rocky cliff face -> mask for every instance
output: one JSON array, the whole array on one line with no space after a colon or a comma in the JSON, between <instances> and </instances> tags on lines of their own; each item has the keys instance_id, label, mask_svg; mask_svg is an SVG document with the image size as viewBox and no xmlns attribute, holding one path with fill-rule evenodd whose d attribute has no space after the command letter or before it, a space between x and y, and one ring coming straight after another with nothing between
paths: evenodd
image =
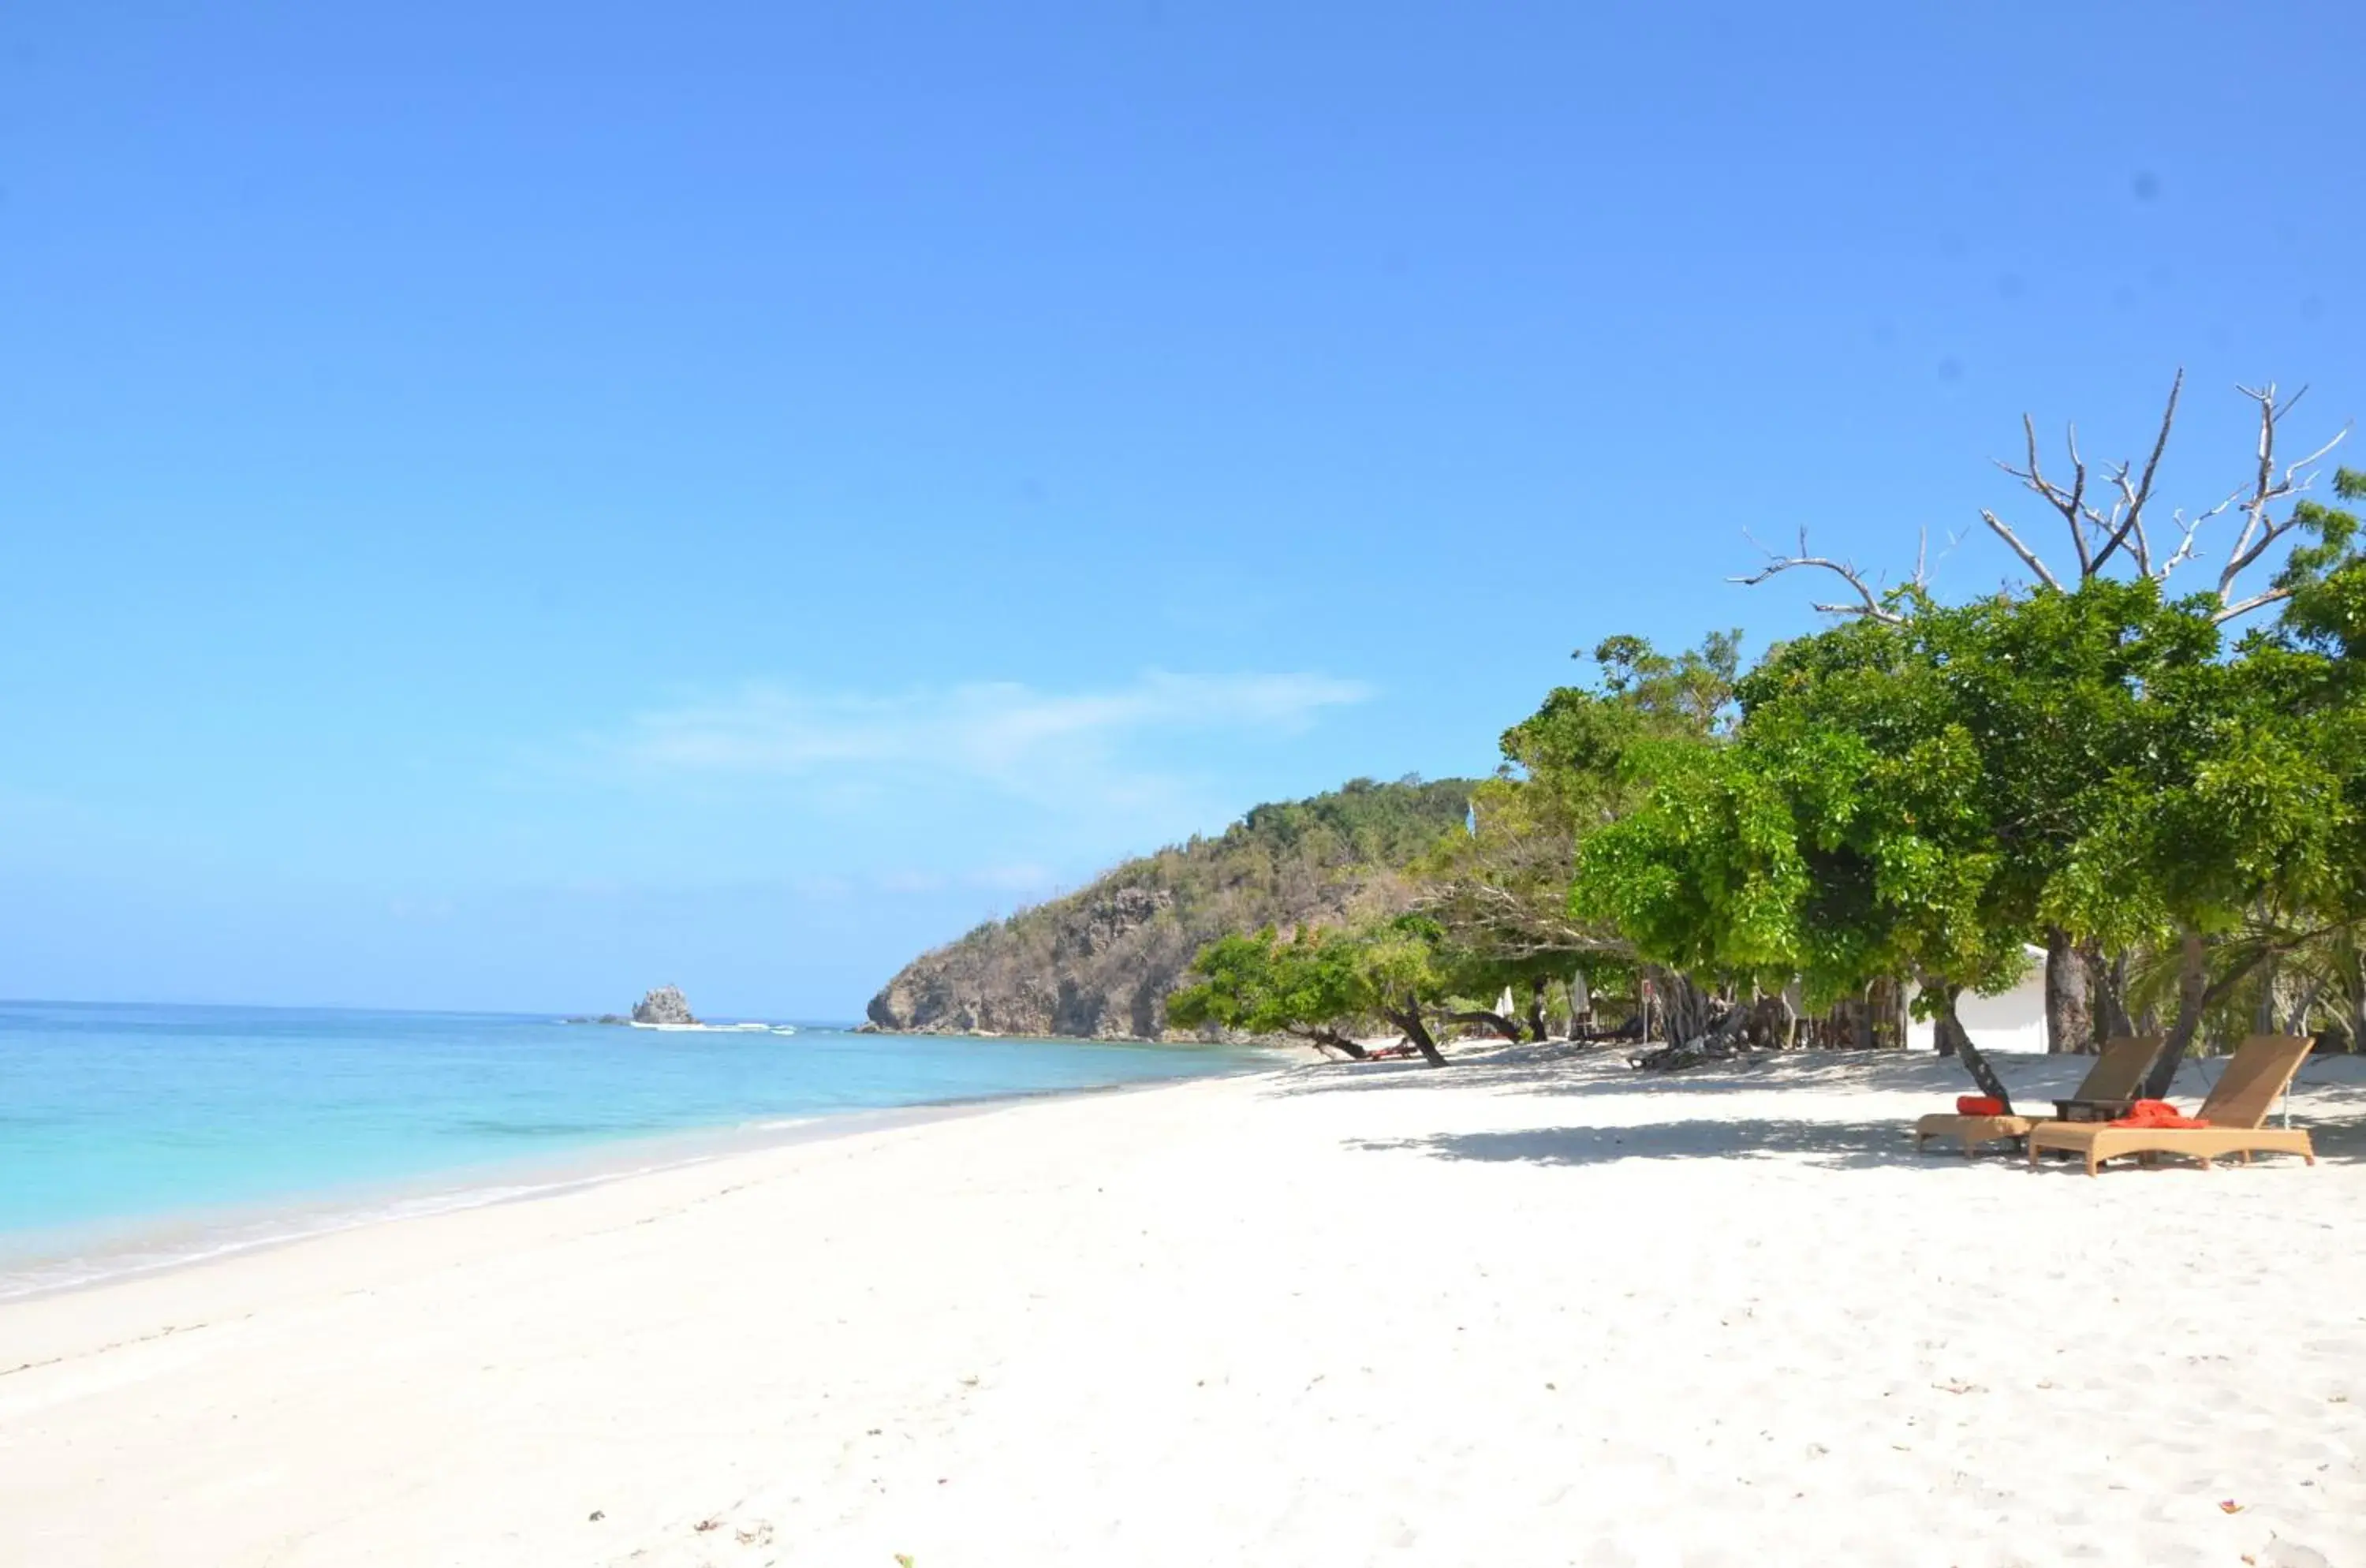
<instances>
[{"instance_id":1,"label":"rocky cliff face","mask_svg":"<svg viewBox=\"0 0 2366 1568\"><path fill-rule=\"evenodd\" d=\"M1162 999L1198 947L1175 914L1176 896L1170 887L1132 886L1092 891L1029 911L1007 924L986 927L915 962L891 980L868 1007L870 1021L887 1030L1145 1039L1157 1037L1164 1028Z\"/></svg>"},{"instance_id":2,"label":"rocky cliff face","mask_svg":"<svg viewBox=\"0 0 2366 1568\"><path fill-rule=\"evenodd\" d=\"M632 1010L632 1022L647 1024L693 1025L697 1022L683 994L678 987L669 985L649 990Z\"/></svg>"},{"instance_id":3,"label":"rocky cliff face","mask_svg":"<svg viewBox=\"0 0 2366 1568\"><path fill-rule=\"evenodd\" d=\"M883 987L867 1008L871 1027L898 1032L969 1032L1107 1039L1167 1039L1165 1003L1200 947L1222 934L1264 926L1328 925L1403 909L1412 902L1414 886L1400 868L1463 818L1468 785L1461 781L1358 785L1307 801L1258 808L1225 833L1125 863L1081 891L986 925L912 962Z\"/></svg>"}]
</instances>

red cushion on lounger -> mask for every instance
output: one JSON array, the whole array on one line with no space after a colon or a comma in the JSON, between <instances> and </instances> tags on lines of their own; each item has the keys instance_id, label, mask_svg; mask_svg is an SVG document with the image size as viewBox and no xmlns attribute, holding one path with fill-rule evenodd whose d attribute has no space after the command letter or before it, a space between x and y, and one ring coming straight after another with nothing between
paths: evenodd
<instances>
[{"instance_id":1,"label":"red cushion on lounger","mask_svg":"<svg viewBox=\"0 0 2366 1568\"><path fill-rule=\"evenodd\" d=\"M2208 1120L2183 1115L2169 1102L2158 1100L2137 1100L2132 1103L2126 1115L2112 1121L2112 1125L2129 1127L2207 1129L2210 1125Z\"/></svg>"},{"instance_id":2,"label":"red cushion on lounger","mask_svg":"<svg viewBox=\"0 0 2366 1568\"><path fill-rule=\"evenodd\" d=\"M2005 1101L1995 1097L1965 1096L1957 1098L1956 1106L1958 1114L1971 1117L2000 1116L2007 1113Z\"/></svg>"}]
</instances>

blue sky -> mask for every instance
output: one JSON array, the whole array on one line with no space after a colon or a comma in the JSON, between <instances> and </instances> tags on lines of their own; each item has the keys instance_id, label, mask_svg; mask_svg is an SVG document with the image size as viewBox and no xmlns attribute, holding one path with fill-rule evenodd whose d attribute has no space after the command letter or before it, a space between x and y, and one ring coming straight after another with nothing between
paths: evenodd
<instances>
[{"instance_id":1,"label":"blue sky","mask_svg":"<svg viewBox=\"0 0 2366 1568\"><path fill-rule=\"evenodd\" d=\"M1989 505L2031 515L1989 458L2013 453L2024 408L2107 456L2137 450L2176 366L2191 384L2168 499L2206 504L2239 479L2248 437L2238 379L2315 385L2294 429L2321 437L2366 406L2354 73L2366 25L2352 6L1659 6L1322 5L73 5L17 0L0 31L0 995L539 1009L612 1007L668 978L713 1013L848 1018L908 953L1138 852L1349 776L1484 771L1495 739L1605 633L1789 635L1812 624L1806 586L1727 584L1803 524L1817 546L1895 570ZM1939 563L1943 592L1990 586L2011 563L1968 536Z\"/></svg>"}]
</instances>

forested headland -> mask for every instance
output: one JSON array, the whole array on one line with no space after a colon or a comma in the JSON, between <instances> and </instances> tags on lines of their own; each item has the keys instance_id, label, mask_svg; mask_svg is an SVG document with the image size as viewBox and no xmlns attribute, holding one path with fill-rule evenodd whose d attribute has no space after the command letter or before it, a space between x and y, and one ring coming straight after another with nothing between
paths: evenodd
<instances>
[{"instance_id":1,"label":"forested headland","mask_svg":"<svg viewBox=\"0 0 2366 1568\"><path fill-rule=\"evenodd\" d=\"M1898 541L1913 568L1895 582L1799 543L1739 581L1836 581L1824 630L1774 646L1744 669L1740 634L1718 630L1682 652L1617 636L1579 651L1586 671L1504 733L1495 775L1471 783L1371 786L1254 813L1222 837L1131 863L1080 894L978 931L906 971L872 1006L879 1024L1154 1035L1177 1030L1295 1036L1344 1051L1376 1030L1400 1034L1434 1062L1449 1030L1525 1038L1628 1027L1680 1041L1898 1044L1909 1009L1931 1020L1940 1049L1979 1061L1956 1015L1966 993L1996 994L2043 963L2053 1047L2080 1052L2116 1033L2166 1034L2149 1092L2158 1094L2186 1052L2258 1030L2316 1032L2340 1049L2366 1041L2366 573L2352 503L2366 499L2366 472L2320 469L2334 443L2289 457L2282 430L2295 402L2256 389L2257 448L2230 456L2239 484L2187 510L2155 498L2181 387L2138 458L2090 465L2071 430L2063 457L2049 460L2031 423L2010 474L2028 515L1967 506L2015 570L1995 591L1952 602L1932 591L1913 538ZM1328 828L1316 849L1283 823L1332 822L1348 802L1386 812L1387 831ZM1027 997L1024 1009L963 1005L970 995Z\"/></svg>"},{"instance_id":2,"label":"forested headland","mask_svg":"<svg viewBox=\"0 0 2366 1568\"><path fill-rule=\"evenodd\" d=\"M1421 897L1413 869L1443 836L1465 823L1474 780L1359 781L1307 800L1258 806L1223 831L1122 863L1078 891L981 926L907 965L868 1005L871 1024L896 1031L1159 1039L1170 1032L1165 1005L1200 948L1222 936L1271 927L1297 930L1358 926L1411 910Z\"/></svg>"}]
</instances>

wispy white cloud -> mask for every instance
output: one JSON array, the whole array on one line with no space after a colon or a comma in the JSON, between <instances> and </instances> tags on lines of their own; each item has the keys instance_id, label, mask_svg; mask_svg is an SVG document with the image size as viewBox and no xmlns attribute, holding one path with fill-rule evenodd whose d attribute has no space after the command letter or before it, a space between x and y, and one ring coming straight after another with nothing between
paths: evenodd
<instances>
[{"instance_id":1,"label":"wispy white cloud","mask_svg":"<svg viewBox=\"0 0 2366 1568\"><path fill-rule=\"evenodd\" d=\"M1186 674L1155 671L1095 685L1053 690L1010 682L949 685L890 693L827 691L785 682L744 684L640 714L586 741L560 763L569 776L597 790L609 830L602 874L659 884L691 878L839 878L848 908L941 908L983 914L1075 886L1097 868L1220 825L1305 761L1300 736L1373 694L1361 683L1316 673Z\"/></svg>"},{"instance_id":2,"label":"wispy white cloud","mask_svg":"<svg viewBox=\"0 0 2366 1568\"><path fill-rule=\"evenodd\" d=\"M1008 682L978 683L886 695L817 694L779 684L750 684L725 696L639 716L621 743L624 755L639 769L672 774L802 776L819 780L881 773L946 775L999 784L1031 795L1050 771L1087 767L1107 785L1121 783L1128 747L1187 732L1288 732L1302 729L1324 710L1363 701L1372 694L1362 684L1313 673L1196 675L1151 671L1124 685L1098 691L1053 693Z\"/></svg>"}]
</instances>

